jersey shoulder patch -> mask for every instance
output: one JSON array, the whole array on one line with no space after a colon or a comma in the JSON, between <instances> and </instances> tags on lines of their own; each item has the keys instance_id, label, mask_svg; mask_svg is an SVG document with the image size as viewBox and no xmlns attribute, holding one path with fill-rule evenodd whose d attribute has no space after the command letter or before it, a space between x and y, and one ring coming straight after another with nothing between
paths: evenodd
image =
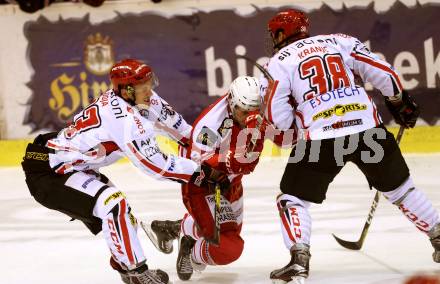
<instances>
[{"instance_id":1,"label":"jersey shoulder patch","mask_svg":"<svg viewBox=\"0 0 440 284\"><path fill-rule=\"evenodd\" d=\"M209 147L213 147L215 144L218 138L217 134L212 130L206 126L203 126L198 135L197 134L196 142Z\"/></svg>"}]
</instances>

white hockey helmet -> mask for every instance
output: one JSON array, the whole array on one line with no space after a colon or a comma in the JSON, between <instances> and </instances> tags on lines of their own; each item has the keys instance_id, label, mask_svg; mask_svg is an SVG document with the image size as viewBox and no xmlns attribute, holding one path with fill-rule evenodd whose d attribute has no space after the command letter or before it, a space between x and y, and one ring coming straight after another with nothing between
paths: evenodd
<instances>
[{"instance_id":1,"label":"white hockey helmet","mask_svg":"<svg viewBox=\"0 0 440 284\"><path fill-rule=\"evenodd\" d=\"M254 77L246 76L239 76L231 83L229 91L229 97L228 99L231 110L234 110L235 106L238 106L243 109L249 111L253 111L258 109L260 105L261 100L259 92L260 85L258 79Z\"/></svg>"}]
</instances>

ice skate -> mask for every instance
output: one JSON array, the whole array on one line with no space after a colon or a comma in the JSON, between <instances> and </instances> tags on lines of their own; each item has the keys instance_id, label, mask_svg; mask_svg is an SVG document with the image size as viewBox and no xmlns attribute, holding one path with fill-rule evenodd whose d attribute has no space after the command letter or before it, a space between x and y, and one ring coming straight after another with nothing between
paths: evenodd
<instances>
[{"instance_id":1,"label":"ice skate","mask_svg":"<svg viewBox=\"0 0 440 284\"><path fill-rule=\"evenodd\" d=\"M137 268L133 270L128 270L120 264L112 257L110 259L110 264L114 270L118 271L121 277L122 282L125 284L164 284L168 283L169 278L166 272L159 270L149 270L147 265L144 264Z\"/></svg>"},{"instance_id":2,"label":"ice skate","mask_svg":"<svg viewBox=\"0 0 440 284\"><path fill-rule=\"evenodd\" d=\"M130 284L130 278L126 270L116 261L115 261L113 257L110 257L110 264L113 269L119 272L122 282L126 284Z\"/></svg>"},{"instance_id":3,"label":"ice skate","mask_svg":"<svg viewBox=\"0 0 440 284\"><path fill-rule=\"evenodd\" d=\"M169 278L166 272L163 271L158 269L156 270L149 270L147 265L145 264L141 266L140 267L133 270L127 271L130 281L129 283L134 284L165 284L169 283Z\"/></svg>"},{"instance_id":4,"label":"ice skate","mask_svg":"<svg viewBox=\"0 0 440 284\"><path fill-rule=\"evenodd\" d=\"M194 271L194 270L191 259L191 252L194 245L196 241L191 237L189 236L184 236L180 239L179 246L179 251L177 260L176 264L176 268L179 279L185 281L190 279Z\"/></svg>"},{"instance_id":5,"label":"ice skate","mask_svg":"<svg viewBox=\"0 0 440 284\"><path fill-rule=\"evenodd\" d=\"M155 247L160 251L166 254L170 254L173 250L173 240L178 238L180 233L180 225L182 220L172 221L168 220L164 221L155 220L149 224L145 223L146 222L141 222L141 226Z\"/></svg>"},{"instance_id":6,"label":"ice skate","mask_svg":"<svg viewBox=\"0 0 440 284\"><path fill-rule=\"evenodd\" d=\"M287 265L282 268L275 270L271 272L270 277L273 283L287 283L289 282L293 284L304 284L309 272L309 263L311 255L310 254L309 245L303 244L296 244L291 250L291 261Z\"/></svg>"},{"instance_id":7,"label":"ice skate","mask_svg":"<svg viewBox=\"0 0 440 284\"><path fill-rule=\"evenodd\" d=\"M433 258L434 262L440 263L440 224L436 224L428 233L429 238L431 243L434 248Z\"/></svg>"}]
</instances>

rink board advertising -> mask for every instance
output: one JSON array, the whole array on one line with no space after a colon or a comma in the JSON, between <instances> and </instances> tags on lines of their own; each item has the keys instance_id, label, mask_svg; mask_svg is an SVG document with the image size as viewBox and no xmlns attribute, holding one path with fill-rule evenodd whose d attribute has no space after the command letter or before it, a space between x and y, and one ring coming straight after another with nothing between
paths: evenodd
<instances>
[{"instance_id":1,"label":"rink board advertising","mask_svg":"<svg viewBox=\"0 0 440 284\"><path fill-rule=\"evenodd\" d=\"M225 92L228 85L238 75L253 75L258 73L253 66L241 59L237 59L237 54L244 55L263 61L268 58L265 50L266 40L266 22L279 10L269 9L260 9L249 15L242 16L231 10L220 10L209 12L196 11L191 15L166 17L148 12L140 14L120 14L112 20L92 25L88 17L50 21L41 15L37 20L27 22L23 30L28 41L28 60L35 71L28 85L32 93L23 123L31 126L33 131L41 129L60 129L71 119L72 115L81 110L110 86L107 74L111 65L118 60L130 57L144 60L152 66L159 78L160 83L157 92L179 111L189 122L193 122L201 110ZM439 119L440 91L440 34L438 30L440 23L440 6L427 5L407 7L398 2L386 12L377 14L372 6L334 11L326 5L309 13L312 34L346 33L357 37L368 45L372 51L380 53L400 72L403 85L418 101L422 109L421 117L432 126ZM371 91L379 108L384 109L383 99ZM391 118L387 111L382 111L385 122L389 122Z\"/></svg>"}]
</instances>

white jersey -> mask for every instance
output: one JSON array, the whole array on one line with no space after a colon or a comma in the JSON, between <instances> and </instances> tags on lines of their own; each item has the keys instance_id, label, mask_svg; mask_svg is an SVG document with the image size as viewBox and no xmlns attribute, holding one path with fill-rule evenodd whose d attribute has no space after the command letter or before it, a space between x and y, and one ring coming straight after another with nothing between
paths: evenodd
<instances>
[{"instance_id":1,"label":"white jersey","mask_svg":"<svg viewBox=\"0 0 440 284\"><path fill-rule=\"evenodd\" d=\"M150 105L148 109L143 109L139 110L140 114L145 118L153 122L154 126L158 134L164 135L172 139L182 145L186 145L189 139L192 127L183 119L182 115L175 111L173 109L169 104L156 93L153 90L153 94L150 99Z\"/></svg>"},{"instance_id":2,"label":"white jersey","mask_svg":"<svg viewBox=\"0 0 440 284\"><path fill-rule=\"evenodd\" d=\"M176 130L169 136L176 137L179 132L180 136L189 135L190 127L179 114L175 112L155 93L152 98L155 102L147 109L140 110L130 105L110 89L74 117L72 125L60 131L57 137L48 141L46 146L55 152L49 154L49 163L56 173L62 174L75 171L97 170L102 167L113 163L123 156L127 157L139 168L146 173L160 179L165 178L187 183L198 165L194 161L162 153L156 142L157 129L153 126L160 120L162 129L172 129ZM141 111L146 117L141 116Z\"/></svg>"},{"instance_id":3,"label":"white jersey","mask_svg":"<svg viewBox=\"0 0 440 284\"><path fill-rule=\"evenodd\" d=\"M362 87L356 86L355 81L355 75L359 75L364 82L369 82L385 96L393 96L401 93L402 87L397 74L390 65L368 50L358 39L342 34L330 34L311 37L294 42L283 48L270 59L267 68L276 83L276 88L271 92L261 94L268 97L266 116L268 120L281 130L286 130L293 126L297 128L299 137L312 140L331 138L357 133L376 126L383 123L374 103ZM267 79L261 79L263 91L267 85Z\"/></svg>"}]
</instances>

